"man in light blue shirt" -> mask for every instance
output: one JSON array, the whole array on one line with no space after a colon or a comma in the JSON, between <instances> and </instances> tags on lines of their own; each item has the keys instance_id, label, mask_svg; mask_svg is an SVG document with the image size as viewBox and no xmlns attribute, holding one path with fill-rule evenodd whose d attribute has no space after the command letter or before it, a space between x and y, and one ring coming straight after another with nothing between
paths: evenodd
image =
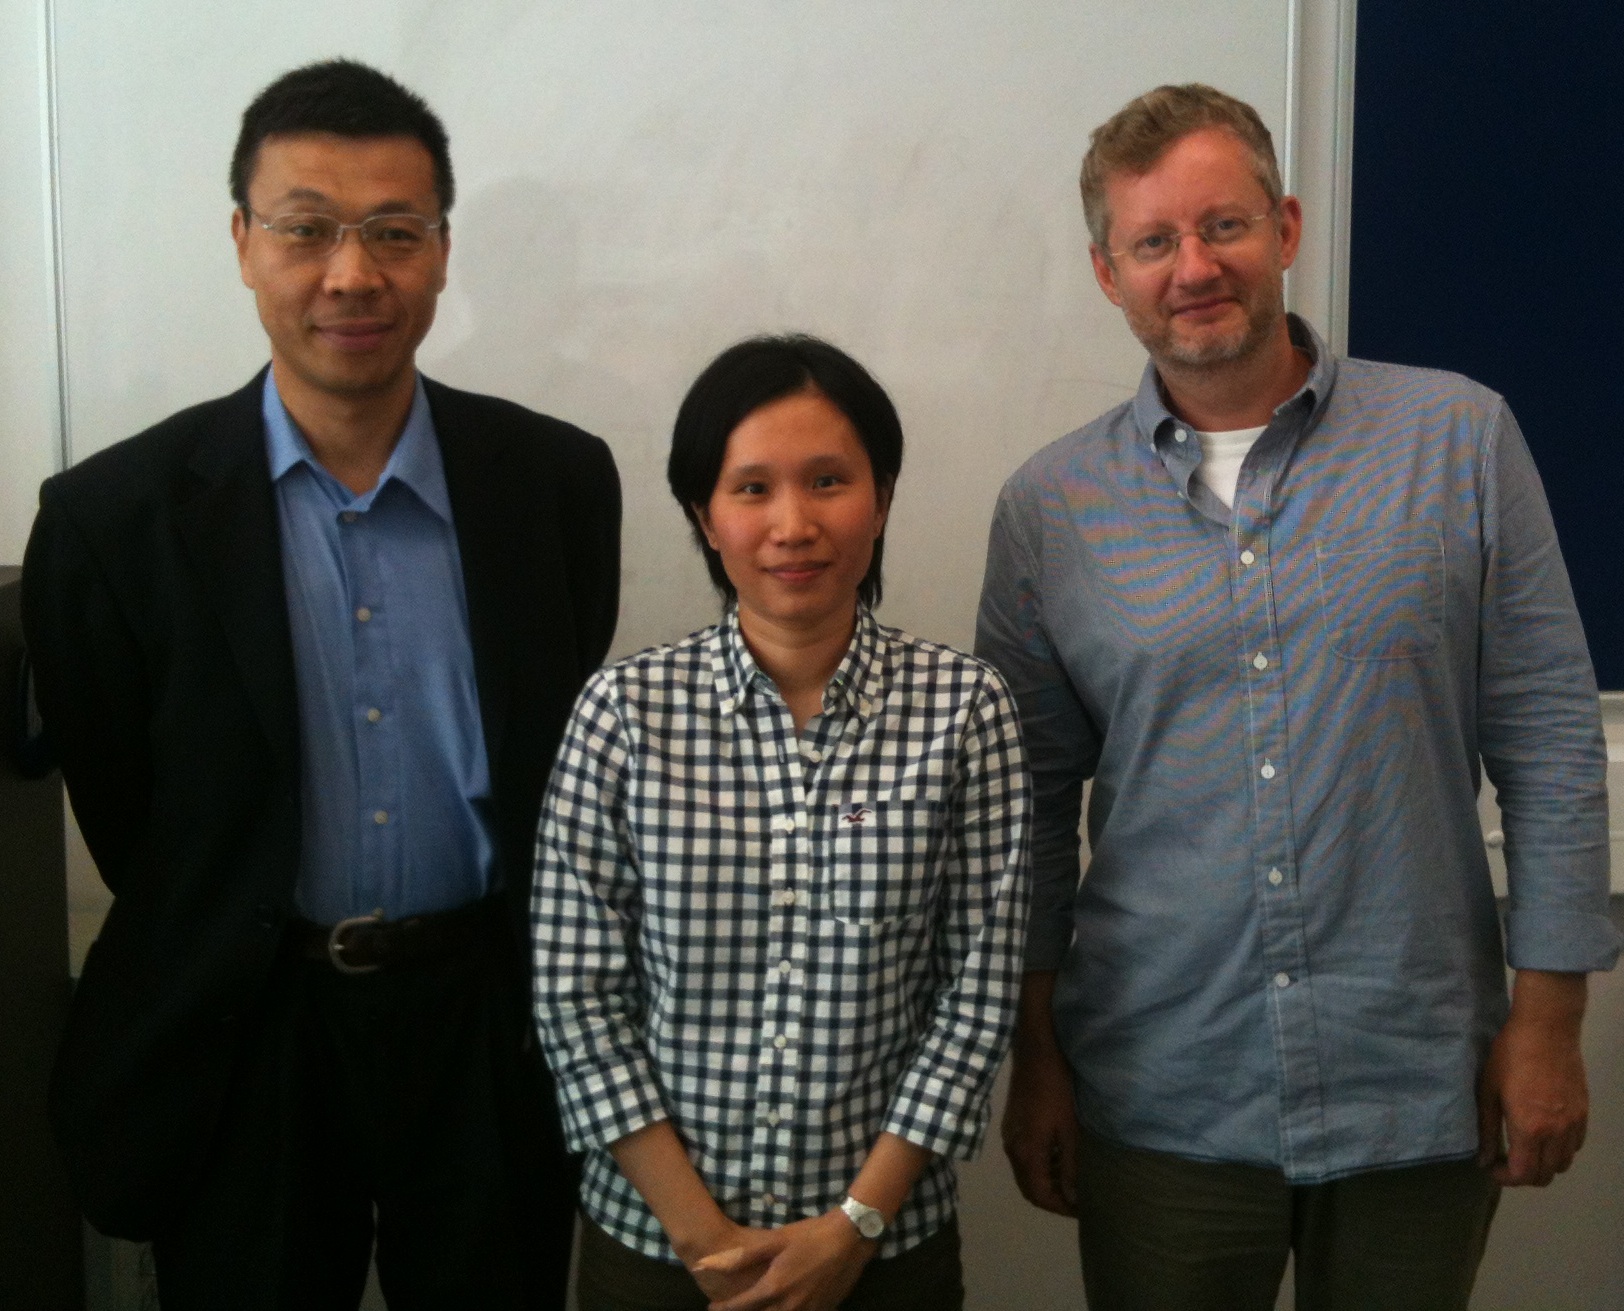
<instances>
[{"instance_id":1,"label":"man in light blue shirt","mask_svg":"<svg viewBox=\"0 0 1624 1311\"><path fill-rule=\"evenodd\" d=\"M496 869L488 815L490 772L480 721L461 562L438 442L423 382L418 378L404 428L374 486L357 495L317 460L267 373L262 398L271 476L276 489L282 560L297 683L303 771L300 876L295 895L302 916L321 925L380 911L388 922L469 905L490 893ZM370 601L364 622L356 607Z\"/></svg>"},{"instance_id":2,"label":"man in light blue shirt","mask_svg":"<svg viewBox=\"0 0 1624 1311\"><path fill-rule=\"evenodd\" d=\"M52 1090L52 1119L82 1208L104 1233L151 1241L164 1311L356 1307L372 1255L391 1306L562 1311L577 1187L529 1014L528 907L539 799L573 698L610 644L618 603L619 481L604 443L556 419L422 378L414 361L446 282L453 183L445 130L423 101L378 71L341 59L292 71L265 89L245 112L231 172L235 250L270 343L271 366L237 392L183 412L47 481L24 568L24 612L44 718L86 839L115 900L77 988Z\"/></svg>"},{"instance_id":3,"label":"man in light blue shirt","mask_svg":"<svg viewBox=\"0 0 1624 1311\"><path fill-rule=\"evenodd\" d=\"M1501 1185L1543 1184L1569 1165L1585 1134L1586 1094L1579 1040L1587 971L1612 968L1619 940L1608 914L1605 757L1594 678L1536 471L1503 399L1455 375L1333 358L1309 325L1284 313L1282 281L1302 234L1298 201L1283 195L1268 133L1252 109L1206 86L1159 87L1097 130L1082 172L1096 278L1151 355L1137 396L1034 456L1004 487L993 524L976 647L1004 673L1020 706L1034 777L1034 905L1005 1139L1022 1191L1041 1207L1077 1216L1090 1309L1272 1308L1289 1252L1296 1256L1297 1307L1465 1308ZM1503 935L1475 811L1481 768L1495 783L1504 817L1511 899ZM1078 806L1088 779L1090 866L1078 884ZM1508 1006L1506 961L1518 971Z\"/></svg>"}]
</instances>

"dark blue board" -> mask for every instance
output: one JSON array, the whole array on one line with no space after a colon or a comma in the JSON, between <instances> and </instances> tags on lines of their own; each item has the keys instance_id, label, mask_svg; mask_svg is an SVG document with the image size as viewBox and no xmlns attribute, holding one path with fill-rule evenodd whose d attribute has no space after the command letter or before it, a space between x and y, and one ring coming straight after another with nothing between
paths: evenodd
<instances>
[{"instance_id":1,"label":"dark blue board","mask_svg":"<svg viewBox=\"0 0 1624 1311\"><path fill-rule=\"evenodd\" d=\"M1349 342L1355 356L1456 369L1507 396L1541 470L1602 688L1624 689L1624 336L1624 4L1619 0L1568 0L1556 6L1506 0L1358 0Z\"/></svg>"}]
</instances>

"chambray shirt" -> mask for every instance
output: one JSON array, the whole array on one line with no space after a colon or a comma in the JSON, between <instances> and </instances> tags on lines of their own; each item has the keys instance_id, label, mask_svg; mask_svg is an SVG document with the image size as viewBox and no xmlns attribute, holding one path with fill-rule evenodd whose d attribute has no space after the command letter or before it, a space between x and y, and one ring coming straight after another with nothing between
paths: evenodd
<instances>
[{"instance_id":1,"label":"chambray shirt","mask_svg":"<svg viewBox=\"0 0 1624 1311\"><path fill-rule=\"evenodd\" d=\"M281 401L268 370L262 395L267 447L277 504L281 551L298 695L302 822L296 901L301 915L322 924L380 909L390 919L457 907L484 896L494 879L494 845L485 811L490 783L476 690L460 559L436 432L420 379L406 426L375 488L357 497L320 465Z\"/></svg>"},{"instance_id":2,"label":"chambray shirt","mask_svg":"<svg viewBox=\"0 0 1624 1311\"><path fill-rule=\"evenodd\" d=\"M1195 476L1200 444L1166 409L1150 366L1135 398L1038 453L1008 481L996 506L976 649L1003 671L1019 704L1034 775L1034 899L1026 967L1059 970L1054 1014L1084 1124L1118 1142L1193 1158L1279 1166L1291 1182L1310 1183L1369 1168L1469 1156L1478 1144L1474 1083L1487 1048L1508 1013L1503 965L1570 972L1611 968L1619 947L1608 913L1605 751L1593 674L1537 471L1503 399L1457 375L1332 357L1304 322L1292 319L1293 342L1314 360L1305 387L1278 408L1241 469L1232 513ZM1499 792L1510 886L1504 943L1475 806L1481 764ZM1088 871L1078 883L1079 794L1090 777Z\"/></svg>"},{"instance_id":3,"label":"chambray shirt","mask_svg":"<svg viewBox=\"0 0 1624 1311\"><path fill-rule=\"evenodd\" d=\"M973 1155L986 1129L990 1091L1014 1022L1027 900L1027 780L1014 705L996 672L974 658L878 625L865 609L817 714L799 735L784 700L751 658L732 610L722 624L624 660L589 679L567 730L542 812L532 913L538 1023L571 1148L586 1150L581 1204L617 1240L654 1258L676 1259L658 1221L606 1149L636 1129L669 1118L716 1203L737 1222L765 1229L826 1212L842 1198L882 1130L936 1153L879 1245L889 1257L931 1236L955 1211L954 1159Z\"/></svg>"}]
</instances>

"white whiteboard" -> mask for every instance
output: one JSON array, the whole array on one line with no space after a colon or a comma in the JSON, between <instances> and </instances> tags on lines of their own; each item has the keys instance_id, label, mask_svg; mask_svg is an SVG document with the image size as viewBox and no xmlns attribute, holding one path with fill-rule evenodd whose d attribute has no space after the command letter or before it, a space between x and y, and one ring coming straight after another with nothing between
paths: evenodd
<instances>
[{"instance_id":1,"label":"white whiteboard","mask_svg":"<svg viewBox=\"0 0 1624 1311\"><path fill-rule=\"evenodd\" d=\"M827 335L872 368L898 401L908 445L888 542L885 620L959 645L969 642L990 509L1001 481L1027 454L1122 398L1136 383L1143 356L1092 282L1074 177L1090 128L1157 81L1207 79L1254 103L1281 139L1288 96L1289 0L1138 0L679 2L291 3L223 8L196 0L58 0L56 46L69 450L78 459L183 406L242 384L267 355L249 293L240 286L228 234L227 162L242 106L287 67L341 53L374 62L423 94L447 123L458 180L450 284L419 363L442 381L508 396L603 435L619 460L627 501L621 651L686 632L712 619L717 605L662 479L669 426L687 383L716 351L750 331L795 328Z\"/></svg>"}]
</instances>

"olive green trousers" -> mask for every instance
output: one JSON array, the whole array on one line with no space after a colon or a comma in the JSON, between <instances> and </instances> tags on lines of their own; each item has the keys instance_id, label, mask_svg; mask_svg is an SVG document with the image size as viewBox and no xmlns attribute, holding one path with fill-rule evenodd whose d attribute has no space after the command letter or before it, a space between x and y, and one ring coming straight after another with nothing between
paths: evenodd
<instances>
[{"instance_id":1,"label":"olive green trousers","mask_svg":"<svg viewBox=\"0 0 1624 1311\"><path fill-rule=\"evenodd\" d=\"M1368 1171L1318 1185L1290 1185L1279 1170L1239 1164L1200 1162L1114 1144L1084 1130L1079 1150L1079 1239L1088 1311L1273 1311L1289 1254L1294 1258L1296 1311L1465 1311L1498 1200L1498 1185L1470 1160Z\"/></svg>"}]
</instances>

